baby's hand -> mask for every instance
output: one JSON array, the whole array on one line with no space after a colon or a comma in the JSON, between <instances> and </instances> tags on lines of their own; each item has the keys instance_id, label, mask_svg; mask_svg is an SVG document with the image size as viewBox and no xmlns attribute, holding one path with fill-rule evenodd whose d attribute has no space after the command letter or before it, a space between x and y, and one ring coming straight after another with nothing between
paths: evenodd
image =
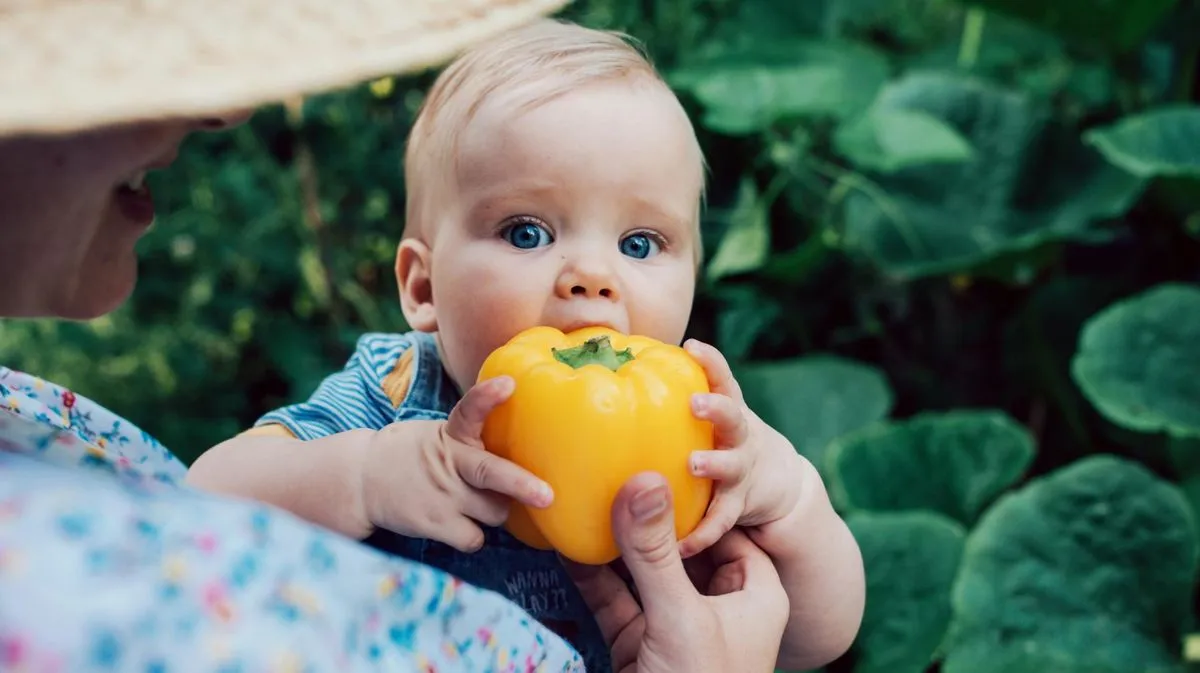
<instances>
[{"instance_id":1,"label":"baby's hand","mask_svg":"<svg viewBox=\"0 0 1200 673\"><path fill-rule=\"evenodd\" d=\"M472 386L445 421L403 421L378 432L371 438L363 465L363 506L371 524L403 535L438 540L466 553L479 550L485 538L479 524L498 526L507 520L510 496L531 507L546 507L554 497L549 485L522 468L485 450L480 436L487 414L511 395L515 384L510 377L497 377Z\"/></svg>"},{"instance_id":2,"label":"baby's hand","mask_svg":"<svg viewBox=\"0 0 1200 673\"><path fill-rule=\"evenodd\" d=\"M690 468L694 475L716 480L713 498L704 518L693 532L681 541L681 555L688 558L713 545L735 526L753 527L773 523L790 513L799 500L803 459L785 437L764 422L745 405L740 388L725 358L715 347L690 339L684 346L706 371L712 393L695 395L692 400L693 415L713 423L716 443L714 451L697 451L691 456Z\"/></svg>"}]
</instances>

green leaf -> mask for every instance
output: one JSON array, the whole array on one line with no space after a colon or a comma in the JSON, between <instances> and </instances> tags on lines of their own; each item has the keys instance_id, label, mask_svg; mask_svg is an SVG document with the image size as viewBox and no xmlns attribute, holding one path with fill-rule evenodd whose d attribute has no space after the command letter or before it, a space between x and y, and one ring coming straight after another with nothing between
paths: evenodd
<instances>
[{"instance_id":1,"label":"green leaf","mask_svg":"<svg viewBox=\"0 0 1200 673\"><path fill-rule=\"evenodd\" d=\"M819 468L823 465L823 454L827 444L836 437L869 425L886 417L893 405L893 394L883 372L869 365L829 355L812 355L796 359L742 364L736 368L736 374L749 407L790 441L797 450Z\"/></svg>"},{"instance_id":2,"label":"green leaf","mask_svg":"<svg viewBox=\"0 0 1200 673\"><path fill-rule=\"evenodd\" d=\"M1165 432L1176 437L1200 437L1200 286L1165 283L1113 304L1089 320L1081 332L1078 350L1072 362L1072 375L1085 396L1110 421L1125 428L1142 432Z\"/></svg>"},{"instance_id":3,"label":"green leaf","mask_svg":"<svg viewBox=\"0 0 1200 673\"><path fill-rule=\"evenodd\" d=\"M907 167L935 163L954 163L968 160L974 156L969 142L954 129L935 117L918 111L899 109L884 109L872 108L869 112L853 119L838 127L833 139L836 150L860 168L888 173Z\"/></svg>"},{"instance_id":4,"label":"green leaf","mask_svg":"<svg viewBox=\"0 0 1200 673\"><path fill-rule=\"evenodd\" d=\"M951 593L964 547L965 531L959 523L938 514L927 512L902 512L898 513L856 513L847 517L847 524L858 543L863 557L867 585L865 613L853 647L854 673L924 673L934 659L951 620Z\"/></svg>"},{"instance_id":5,"label":"green leaf","mask_svg":"<svg viewBox=\"0 0 1200 673\"><path fill-rule=\"evenodd\" d=\"M1036 249L1051 241L1096 239L1096 222L1125 213L1144 188L1144 181L1110 164L1070 131L1047 125L1048 110L1024 93L1005 89L983 80L950 73L926 73L906 76L885 87L875 104L878 109L916 110L940 120L964 137L975 150L971 159L954 163L908 167L875 178L873 183L860 184L845 200L846 246L864 255L889 275L902 279L968 271L1004 256Z\"/></svg>"},{"instance_id":6,"label":"green leaf","mask_svg":"<svg viewBox=\"0 0 1200 673\"><path fill-rule=\"evenodd\" d=\"M1200 106L1171 105L1124 118L1112 125L1090 130L1084 136L1086 141L1098 149L1109 161L1134 175L1144 178L1167 177L1200 177Z\"/></svg>"},{"instance_id":7,"label":"green leaf","mask_svg":"<svg viewBox=\"0 0 1200 673\"><path fill-rule=\"evenodd\" d=\"M767 212L768 204L761 198L752 179L744 176L739 186L739 193L730 217L730 223L707 267L707 276L711 281L725 276L757 270L766 260L770 251L770 233Z\"/></svg>"},{"instance_id":8,"label":"green leaf","mask_svg":"<svg viewBox=\"0 0 1200 673\"><path fill-rule=\"evenodd\" d=\"M668 76L672 85L695 96L705 109L703 124L711 130L729 135L744 135L756 133L779 121L812 116L846 117L866 108L888 74L887 61L878 53L863 46L847 42L769 41L717 44Z\"/></svg>"},{"instance_id":9,"label":"green leaf","mask_svg":"<svg viewBox=\"0 0 1200 673\"><path fill-rule=\"evenodd\" d=\"M893 511L926 510L940 513L969 525L997 495L1018 481L1029 466L1035 454L1033 438L1027 430L1002 412L987 410L960 410L941 413L924 413L907 420L878 424L843 437L832 443L826 456L830 496L840 511Z\"/></svg>"},{"instance_id":10,"label":"green leaf","mask_svg":"<svg viewBox=\"0 0 1200 673\"><path fill-rule=\"evenodd\" d=\"M721 307L716 320L716 344L726 358L731 361L745 359L761 336L775 323L782 311L780 303L775 297L762 292L758 285L749 283L741 284L725 283L714 290L714 297L720 297Z\"/></svg>"},{"instance_id":11,"label":"green leaf","mask_svg":"<svg viewBox=\"0 0 1200 673\"><path fill-rule=\"evenodd\" d=\"M954 614L942 670L946 673L1006 673L1018 671L1053 671L1057 673L1162 673L1183 671L1179 661L1182 636L1189 627L1194 578L1197 570L1197 541L1193 517L1181 492L1137 463L1102 454L1084 459L1036 480L999 500L983 517L969 536L952 598Z\"/></svg>"},{"instance_id":12,"label":"green leaf","mask_svg":"<svg viewBox=\"0 0 1200 673\"><path fill-rule=\"evenodd\" d=\"M969 0L969 4L974 4L1020 18L1079 42L1119 50L1131 48L1143 41L1176 4L1176 0L1141 0L1126 2L1095 2L1088 0L1056 0L1052 3L1045 3L1038 0Z\"/></svg>"}]
</instances>

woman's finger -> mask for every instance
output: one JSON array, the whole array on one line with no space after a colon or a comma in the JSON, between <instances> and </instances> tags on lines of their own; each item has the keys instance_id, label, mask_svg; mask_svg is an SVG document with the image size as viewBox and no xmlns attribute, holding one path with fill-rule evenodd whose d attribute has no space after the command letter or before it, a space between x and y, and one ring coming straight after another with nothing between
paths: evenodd
<instances>
[{"instance_id":1,"label":"woman's finger","mask_svg":"<svg viewBox=\"0 0 1200 673\"><path fill-rule=\"evenodd\" d=\"M711 547L710 551L712 560L717 567L710 585L711 594L733 601L739 601L761 620L764 627L783 629L788 617L789 601L776 568L768 555L740 530L732 530Z\"/></svg>"},{"instance_id":2,"label":"woman's finger","mask_svg":"<svg viewBox=\"0 0 1200 673\"><path fill-rule=\"evenodd\" d=\"M679 543L680 553L684 558L688 558L710 547L716 543L735 526L743 510L741 497L732 497L725 492L715 497L704 517L695 529Z\"/></svg>"},{"instance_id":3,"label":"woman's finger","mask_svg":"<svg viewBox=\"0 0 1200 673\"><path fill-rule=\"evenodd\" d=\"M562 562L567 573L578 589L585 604L594 617L607 646L611 649L623 632L642 629L642 609L627 585L610 566L592 566L579 564L564 558Z\"/></svg>"},{"instance_id":4,"label":"woman's finger","mask_svg":"<svg viewBox=\"0 0 1200 673\"><path fill-rule=\"evenodd\" d=\"M708 379L710 389L714 392L726 395L738 402L744 402L742 391L726 359L718 349L704 342L694 339L690 339L682 345L686 351L693 356L705 371Z\"/></svg>"},{"instance_id":5,"label":"woman's finger","mask_svg":"<svg viewBox=\"0 0 1200 673\"><path fill-rule=\"evenodd\" d=\"M643 472L633 476L618 491L611 510L613 531L624 562L636 586L647 620L653 623L664 623L678 618L680 611L685 611L700 597L684 568L675 534L673 497L667 479L655 472Z\"/></svg>"},{"instance_id":6,"label":"woman's finger","mask_svg":"<svg viewBox=\"0 0 1200 673\"><path fill-rule=\"evenodd\" d=\"M714 450L696 451L692 453L689 463L690 472L695 476L724 482L735 483L740 482L750 470L750 452L736 449Z\"/></svg>"},{"instance_id":7,"label":"woman's finger","mask_svg":"<svg viewBox=\"0 0 1200 673\"><path fill-rule=\"evenodd\" d=\"M749 435L749 424L741 404L725 394L717 393L697 393L692 396L691 405L694 417L712 422L717 446L730 447L739 446L745 442Z\"/></svg>"}]
</instances>

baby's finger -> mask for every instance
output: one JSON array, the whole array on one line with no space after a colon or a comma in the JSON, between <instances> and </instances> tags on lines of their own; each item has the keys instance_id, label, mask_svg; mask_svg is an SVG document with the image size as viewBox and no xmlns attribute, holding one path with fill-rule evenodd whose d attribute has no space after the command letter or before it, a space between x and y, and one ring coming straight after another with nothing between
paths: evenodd
<instances>
[{"instance_id":1,"label":"baby's finger","mask_svg":"<svg viewBox=\"0 0 1200 673\"><path fill-rule=\"evenodd\" d=\"M491 526L498 526L506 522L509 512L509 500L500 494L484 491L468 490L463 495L461 506L462 513L468 517L484 525Z\"/></svg>"},{"instance_id":2,"label":"baby's finger","mask_svg":"<svg viewBox=\"0 0 1200 673\"><path fill-rule=\"evenodd\" d=\"M515 381L509 376L498 376L481 382L471 387L450 413L445 429L447 436L461 443L476 445L480 444L484 423L489 413L497 406L507 400L515 388Z\"/></svg>"},{"instance_id":3,"label":"baby's finger","mask_svg":"<svg viewBox=\"0 0 1200 673\"><path fill-rule=\"evenodd\" d=\"M749 471L749 452L734 450L707 450L693 452L690 458L689 467L692 474L698 477L733 483L740 482Z\"/></svg>"},{"instance_id":4,"label":"baby's finger","mask_svg":"<svg viewBox=\"0 0 1200 673\"><path fill-rule=\"evenodd\" d=\"M476 489L495 492L506 495L532 507L543 508L551 504L553 500L553 492L550 485L514 463L483 450L469 447L463 447L454 454L455 467L462 479L469 485Z\"/></svg>"},{"instance_id":5,"label":"baby's finger","mask_svg":"<svg viewBox=\"0 0 1200 673\"><path fill-rule=\"evenodd\" d=\"M712 422L717 445L729 447L739 446L745 442L749 435L749 426L741 404L723 394L710 393L692 395L691 404L694 415L698 418Z\"/></svg>"},{"instance_id":6,"label":"baby's finger","mask_svg":"<svg viewBox=\"0 0 1200 673\"><path fill-rule=\"evenodd\" d=\"M683 346L698 362L705 371L708 379L710 389L714 392L726 395L739 402L744 401L741 389L726 359L717 348L695 339L689 339Z\"/></svg>"},{"instance_id":7,"label":"baby's finger","mask_svg":"<svg viewBox=\"0 0 1200 673\"><path fill-rule=\"evenodd\" d=\"M468 518L461 516L454 516L450 520L440 524L437 529L429 535L432 539L437 539L461 552L470 553L477 551L482 548L485 540L483 532L479 526Z\"/></svg>"},{"instance_id":8,"label":"baby's finger","mask_svg":"<svg viewBox=\"0 0 1200 673\"><path fill-rule=\"evenodd\" d=\"M680 542L680 553L683 558L688 558L712 546L734 527L742 512L741 499L722 494L714 499L705 516L694 530Z\"/></svg>"}]
</instances>

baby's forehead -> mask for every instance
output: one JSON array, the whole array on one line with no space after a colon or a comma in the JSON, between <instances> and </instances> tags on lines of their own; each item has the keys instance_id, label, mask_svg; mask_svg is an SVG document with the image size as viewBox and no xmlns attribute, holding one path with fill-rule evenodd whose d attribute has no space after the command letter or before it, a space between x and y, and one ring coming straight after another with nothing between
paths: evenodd
<instances>
[{"instance_id":1,"label":"baby's forehead","mask_svg":"<svg viewBox=\"0 0 1200 673\"><path fill-rule=\"evenodd\" d=\"M439 76L420 109L406 148L405 169L408 197L409 220L422 219L421 211L433 207L457 181L460 160L473 143L490 150L489 156L496 157L508 131L514 131L532 110L543 110L546 104L590 87L617 84L627 87L630 95L654 95L667 105L678 107L676 123L669 127L672 136L695 144L695 153L687 159L697 167L702 182L706 168L690 120L671 89L640 50L626 36L547 19L466 52Z\"/></svg>"}]
</instances>

